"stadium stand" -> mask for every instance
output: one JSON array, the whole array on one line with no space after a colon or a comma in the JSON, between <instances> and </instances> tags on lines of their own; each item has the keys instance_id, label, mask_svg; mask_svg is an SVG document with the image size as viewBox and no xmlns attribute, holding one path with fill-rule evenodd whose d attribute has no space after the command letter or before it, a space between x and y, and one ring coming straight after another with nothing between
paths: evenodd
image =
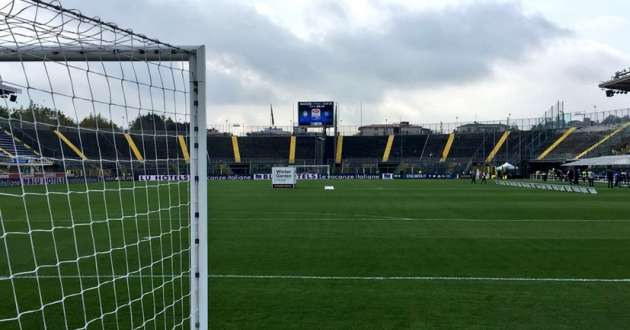
<instances>
[{"instance_id":1,"label":"stadium stand","mask_svg":"<svg viewBox=\"0 0 630 330\"><path fill-rule=\"evenodd\" d=\"M35 157L38 157L36 153L28 146L19 140L14 138L11 133L5 130L1 129L0 132L0 150L4 153L8 153L9 156Z\"/></svg>"},{"instance_id":2,"label":"stadium stand","mask_svg":"<svg viewBox=\"0 0 630 330\"><path fill-rule=\"evenodd\" d=\"M569 136L574 133L577 128L575 127L571 127L568 129L557 139L538 156L537 160L542 160L555 149L559 145Z\"/></svg>"},{"instance_id":3,"label":"stadium stand","mask_svg":"<svg viewBox=\"0 0 630 330\"><path fill-rule=\"evenodd\" d=\"M469 133L465 134L456 134L454 141L449 154L449 158L454 159L471 159L474 161L478 161L482 159L492 147L494 141L491 135L483 133Z\"/></svg>"},{"instance_id":4,"label":"stadium stand","mask_svg":"<svg viewBox=\"0 0 630 330\"><path fill-rule=\"evenodd\" d=\"M473 166L495 165L509 162L525 169L531 161L558 164L575 157L587 150L589 155L603 155L630 151L629 127L625 127L615 134L610 134L622 127L623 123L614 122L569 129L566 125L552 128L534 127L528 130L512 129L494 155L488 157L501 140L505 130L463 131L453 135L436 133L412 135L405 134L372 136L358 135L346 135L336 141L333 135L325 137L315 134L301 134L294 137L294 165L312 165L325 164L335 167L338 173L380 172L423 171L438 173L468 173ZM12 154L34 156L56 160L57 169L83 169L84 165L91 169L140 174L162 173L176 168L178 161L188 161L181 143L187 144L187 138L180 132L152 132L145 134L115 130L97 130L80 127L59 127L43 123L13 122L9 124L6 120L0 123L0 147ZM250 174L267 171L271 166L291 164L291 135L252 135L233 138L228 134L218 134L213 131L207 135L209 172L215 174ZM440 162L451 135L453 140L445 162ZM233 140L238 144L240 163L236 161ZM85 156L86 165L81 162L81 154ZM56 129L69 143L57 135ZM79 153L75 152L70 144L76 147ZM539 159L544 152L546 157Z\"/></svg>"},{"instance_id":5,"label":"stadium stand","mask_svg":"<svg viewBox=\"0 0 630 330\"><path fill-rule=\"evenodd\" d=\"M21 123L16 125L15 124L11 126L11 130L14 136L18 138L34 148L34 150L41 154L43 157L47 157L55 159L61 159L63 154L68 155L73 155L73 151L66 146L60 143L60 141L57 136L53 133L53 129L50 125L40 124L35 125L28 123Z\"/></svg>"},{"instance_id":6,"label":"stadium stand","mask_svg":"<svg viewBox=\"0 0 630 330\"><path fill-rule=\"evenodd\" d=\"M242 162L256 161L261 162L272 162L282 160L285 162L288 160L289 150L289 137L264 137L255 136L251 137L242 137L238 139L241 159Z\"/></svg>"},{"instance_id":7,"label":"stadium stand","mask_svg":"<svg viewBox=\"0 0 630 330\"><path fill-rule=\"evenodd\" d=\"M614 128L615 129L608 132L599 140L594 144L584 150L578 154L575 158L580 159L594 152L601 156L602 152L601 148L609 146L614 140L614 139L620 135L630 127L630 120ZM606 154L608 153L606 150Z\"/></svg>"},{"instance_id":8,"label":"stadium stand","mask_svg":"<svg viewBox=\"0 0 630 330\"><path fill-rule=\"evenodd\" d=\"M607 126L600 127L600 126L587 127L589 128L578 129L561 143L551 152L544 158L547 160L560 160L573 159L580 153L599 141L611 131L613 127Z\"/></svg>"},{"instance_id":9,"label":"stadium stand","mask_svg":"<svg viewBox=\"0 0 630 330\"><path fill-rule=\"evenodd\" d=\"M218 163L233 163L233 153L231 139L229 136L208 136L207 141L208 158L211 162Z\"/></svg>"},{"instance_id":10,"label":"stadium stand","mask_svg":"<svg viewBox=\"0 0 630 330\"><path fill-rule=\"evenodd\" d=\"M382 160L383 152L387 143L388 136L348 136L344 138L345 151L344 154L344 158L349 159L373 161L378 161ZM392 149L397 150L394 146Z\"/></svg>"}]
</instances>

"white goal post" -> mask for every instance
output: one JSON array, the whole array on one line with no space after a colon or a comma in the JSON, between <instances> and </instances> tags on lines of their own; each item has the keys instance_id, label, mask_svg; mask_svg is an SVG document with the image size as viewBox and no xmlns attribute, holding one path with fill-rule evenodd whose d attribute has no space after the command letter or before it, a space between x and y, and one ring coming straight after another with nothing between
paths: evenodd
<instances>
[{"instance_id":1,"label":"white goal post","mask_svg":"<svg viewBox=\"0 0 630 330\"><path fill-rule=\"evenodd\" d=\"M20 95L0 98L0 154L12 163L0 163L0 275L0 328L42 329L99 328L175 328L208 329L208 267L206 75L204 46L173 46L62 7L58 4L37 0L11 0L0 5L0 79L7 90L20 89ZM159 175L178 179L152 182L138 180L140 175ZM31 160L27 163L13 162L24 158Z\"/></svg>"}]
</instances>

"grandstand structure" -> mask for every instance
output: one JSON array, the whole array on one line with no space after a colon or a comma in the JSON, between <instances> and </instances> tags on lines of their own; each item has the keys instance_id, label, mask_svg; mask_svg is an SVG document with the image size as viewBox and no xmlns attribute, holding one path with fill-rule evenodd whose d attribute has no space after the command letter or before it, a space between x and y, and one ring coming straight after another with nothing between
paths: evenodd
<instances>
[{"instance_id":1,"label":"grandstand structure","mask_svg":"<svg viewBox=\"0 0 630 330\"><path fill-rule=\"evenodd\" d=\"M441 128L450 127L450 131L426 129L425 134L415 134L363 135L359 133L343 134L352 129L342 128L339 135L326 137L296 134L289 136L266 136L262 134L236 136L229 133L208 135L208 155L209 173L215 175L267 173L273 165L299 164L308 165L327 164L339 174L414 173L432 173L446 175L465 174L473 168L501 164L508 162L519 166L522 176L539 169L556 167L567 161L587 157L629 152L627 148L630 139L630 108L586 114L561 113L555 112L553 116L507 122L442 124ZM420 125L427 128L432 125Z\"/></svg>"},{"instance_id":2,"label":"grandstand structure","mask_svg":"<svg viewBox=\"0 0 630 330\"><path fill-rule=\"evenodd\" d=\"M329 165L335 174L413 173L431 173L447 175L466 173L475 167L495 165L507 162L518 165L524 175L537 169L557 166L567 161L586 157L628 153L630 142L630 108L612 111L584 114L565 114L560 122L548 120L546 125L523 124L514 119L511 126L480 123L459 124L449 133L437 131L425 134L398 134L365 136L360 134L331 136L295 135L282 136L257 134L240 136L228 133L207 135L208 155L208 170L211 175L250 175L269 172L274 165ZM80 173L83 168L82 160L87 164L86 171L88 176L118 177L132 179L134 175L159 175L182 167L189 161L188 140L183 125L164 135L144 134L130 130L119 130L114 133L77 127L58 127L47 124L21 121L19 125L9 125L7 119L0 118L0 151L7 162L9 158L38 160L46 163L50 168ZM11 171L11 163L4 162L4 171ZM63 154L66 161L64 165L57 161ZM581 116L583 120L568 120ZM534 121L545 123L543 118Z\"/></svg>"}]
</instances>

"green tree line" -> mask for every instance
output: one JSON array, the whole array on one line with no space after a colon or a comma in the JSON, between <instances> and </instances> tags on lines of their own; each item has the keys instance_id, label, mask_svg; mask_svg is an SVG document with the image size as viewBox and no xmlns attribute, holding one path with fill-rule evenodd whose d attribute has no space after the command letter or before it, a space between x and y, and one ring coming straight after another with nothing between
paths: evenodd
<instances>
[{"instance_id":1,"label":"green tree line","mask_svg":"<svg viewBox=\"0 0 630 330\"><path fill-rule=\"evenodd\" d=\"M27 108L10 109L0 105L0 118L17 120L25 122L36 122L56 126L58 125L63 126L89 128L97 128L103 130L113 130L118 131L122 130L119 125L100 114L90 114L82 119L77 125L75 120L61 112L45 107L37 105L32 105ZM149 113L150 114L140 115L130 123L129 130L136 131L160 131L167 130L171 131L180 130L184 130L188 125L188 123L175 122L172 118Z\"/></svg>"}]
</instances>

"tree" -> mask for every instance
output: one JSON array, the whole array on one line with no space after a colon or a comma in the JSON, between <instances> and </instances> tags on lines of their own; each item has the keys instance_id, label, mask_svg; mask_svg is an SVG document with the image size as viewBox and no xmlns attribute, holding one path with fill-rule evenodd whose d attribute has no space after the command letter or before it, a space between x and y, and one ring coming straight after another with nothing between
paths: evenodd
<instances>
[{"instance_id":1,"label":"tree","mask_svg":"<svg viewBox=\"0 0 630 330\"><path fill-rule=\"evenodd\" d=\"M2 106L0 106L0 118L9 118L9 110L6 108Z\"/></svg>"},{"instance_id":2,"label":"tree","mask_svg":"<svg viewBox=\"0 0 630 330\"><path fill-rule=\"evenodd\" d=\"M93 128L113 130L119 130L118 126L113 122L104 117L99 114L95 115L91 114L89 116L84 118L80 123L80 127L89 128Z\"/></svg>"},{"instance_id":3,"label":"tree","mask_svg":"<svg viewBox=\"0 0 630 330\"><path fill-rule=\"evenodd\" d=\"M33 122L44 123L56 126L58 124L62 126L76 126L76 123L69 117L60 111L54 110L47 107L32 104L27 108L15 109L10 118L26 122Z\"/></svg>"},{"instance_id":4,"label":"tree","mask_svg":"<svg viewBox=\"0 0 630 330\"><path fill-rule=\"evenodd\" d=\"M137 118L133 120L130 126L130 130L139 131L149 132L154 131L183 131L188 125L188 123L180 123L173 120L169 117L161 116L152 113L150 114L142 115Z\"/></svg>"}]
</instances>

